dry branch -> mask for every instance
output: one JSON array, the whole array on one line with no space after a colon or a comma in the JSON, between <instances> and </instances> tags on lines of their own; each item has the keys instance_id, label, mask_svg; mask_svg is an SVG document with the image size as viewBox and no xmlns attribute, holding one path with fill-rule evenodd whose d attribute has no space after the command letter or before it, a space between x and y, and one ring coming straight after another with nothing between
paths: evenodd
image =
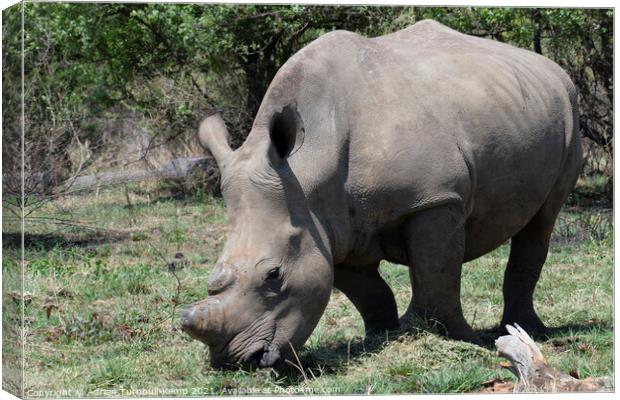
<instances>
[{"instance_id":1,"label":"dry branch","mask_svg":"<svg viewBox=\"0 0 620 400\"><path fill-rule=\"evenodd\" d=\"M532 339L519 325L515 324L515 326L505 325L510 335L502 336L495 341L498 355L509 360L510 364L507 368L520 379L514 388L515 393L524 391L533 392L596 392L613 390L613 379L609 377L578 379L549 367L545 359L537 345Z\"/></svg>"}]
</instances>

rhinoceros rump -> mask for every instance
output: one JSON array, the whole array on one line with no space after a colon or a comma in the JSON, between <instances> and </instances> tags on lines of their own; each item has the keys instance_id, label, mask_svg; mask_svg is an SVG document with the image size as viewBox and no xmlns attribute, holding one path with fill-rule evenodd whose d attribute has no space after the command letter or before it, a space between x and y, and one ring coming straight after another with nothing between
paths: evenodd
<instances>
[{"instance_id":1,"label":"rhinoceros rump","mask_svg":"<svg viewBox=\"0 0 620 400\"><path fill-rule=\"evenodd\" d=\"M209 345L212 366L282 367L306 341L322 315L334 286L342 291L360 312L368 332L396 328L399 322L394 295L377 271L381 259L410 266L413 295L408 312L438 320L450 338L480 342L463 316L460 301L461 263L480 257L511 238L511 252L504 280L504 311L501 326L517 323L530 333L544 331L545 327L534 311L532 295L547 254L549 239L557 214L576 181L581 163L575 89L566 74L556 64L538 54L496 42L464 35L433 21L422 21L402 31L371 39L346 31L329 32L302 49L282 66L268 89L245 144L232 152L224 123L218 115L204 119L199 129L199 140L215 157L222 172L222 191L228 210L229 235L223 251L208 281L208 299L186 308L181 321L186 332Z\"/></svg>"}]
</instances>

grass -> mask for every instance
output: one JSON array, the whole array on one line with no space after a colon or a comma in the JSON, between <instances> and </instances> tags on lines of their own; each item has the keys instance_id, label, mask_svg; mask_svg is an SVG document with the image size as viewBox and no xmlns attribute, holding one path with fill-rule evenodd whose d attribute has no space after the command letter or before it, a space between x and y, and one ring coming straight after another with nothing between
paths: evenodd
<instances>
[{"instance_id":1,"label":"grass","mask_svg":"<svg viewBox=\"0 0 620 400\"><path fill-rule=\"evenodd\" d=\"M47 205L27 224L25 292L26 341L25 390L27 397L154 396L187 396L265 394L330 394L459 393L479 390L490 378L513 379L509 372L499 366L500 359L494 354L492 330L501 319L502 305L501 284L509 249L507 245L463 267L462 299L466 318L485 340L486 348L438 337L436 328L423 322L385 337L363 340L363 324L352 304L336 290L326 311L300 355L305 375L278 378L270 370L217 372L208 367L205 347L182 333L177 314L182 305L205 298L208 273L224 243L226 230L224 205L218 200L199 195L181 199L158 197L152 187L134 186L127 191L109 190L93 195L67 198ZM575 370L580 377L613 375L613 229L609 212L572 208L564 210L554 232L553 245L534 298L541 318L552 328L550 338L540 343L549 364L566 372ZM4 321L5 328L15 325L10 308L19 303L19 287L9 277L16 277L19 226L5 218L3 229ZM385 262L380 269L395 293L401 314L406 308L411 295L407 268ZM169 271L168 264L177 252L183 253L187 262L176 267L176 277ZM5 345L5 360L16 360L19 355ZM16 336L9 335L4 344L17 344Z\"/></svg>"}]
</instances>

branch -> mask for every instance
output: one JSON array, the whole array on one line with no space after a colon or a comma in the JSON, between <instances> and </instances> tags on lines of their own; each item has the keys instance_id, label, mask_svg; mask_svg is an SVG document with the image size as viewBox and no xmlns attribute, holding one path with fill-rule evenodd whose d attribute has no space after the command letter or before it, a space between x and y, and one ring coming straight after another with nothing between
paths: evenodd
<instances>
[{"instance_id":1,"label":"branch","mask_svg":"<svg viewBox=\"0 0 620 400\"><path fill-rule=\"evenodd\" d=\"M549 367L537 345L532 339L519 325L505 325L510 335L499 337L495 342L498 355L509 360L511 364L507 368L518 377L519 381L515 386L515 391L573 392L582 391L608 391L613 390L613 379L609 377L594 378L590 377L583 380L578 379Z\"/></svg>"}]
</instances>

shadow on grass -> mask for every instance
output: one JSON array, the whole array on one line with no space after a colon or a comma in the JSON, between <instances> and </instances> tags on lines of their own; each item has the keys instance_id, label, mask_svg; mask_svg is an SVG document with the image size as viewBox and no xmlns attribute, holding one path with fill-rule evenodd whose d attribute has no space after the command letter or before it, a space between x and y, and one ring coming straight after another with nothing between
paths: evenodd
<instances>
[{"instance_id":1,"label":"shadow on grass","mask_svg":"<svg viewBox=\"0 0 620 400\"><path fill-rule=\"evenodd\" d=\"M538 339L551 339L568 335L577 335L591 332L592 330L607 331L613 332L613 325L610 321L594 320L590 320L583 323L572 323L557 327L552 327L548 328L548 332L545 338L535 338Z\"/></svg>"},{"instance_id":2,"label":"shadow on grass","mask_svg":"<svg viewBox=\"0 0 620 400\"><path fill-rule=\"evenodd\" d=\"M296 384L304 380L317 378L325 374L338 374L352 362L367 355L380 352L389 342L395 341L406 332L396 331L394 332L387 332L382 335L374 335L366 338L358 337L348 341L344 340L329 343L325 343L301 353L299 357L300 364L303 368L303 374L299 366L293 367L283 376L282 384L287 385Z\"/></svg>"},{"instance_id":3,"label":"shadow on grass","mask_svg":"<svg viewBox=\"0 0 620 400\"><path fill-rule=\"evenodd\" d=\"M26 233L24 240L24 247L27 249L33 249L45 251L60 247L91 247L100 245L106 243L111 243L123 241L130 238L130 234L123 232L99 231L93 231L81 235L59 234L32 234ZM17 232L2 232L2 246L6 249L17 249L21 248L21 233Z\"/></svg>"},{"instance_id":4,"label":"shadow on grass","mask_svg":"<svg viewBox=\"0 0 620 400\"><path fill-rule=\"evenodd\" d=\"M311 380L325 374L331 375L341 373L351 363L370 354L378 353L391 342L396 341L407 335L416 335L423 332L429 332L439 335L439 331L433 327L429 329L425 328L412 333L411 328L399 330L365 338L359 337L349 341L343 340L335 342L322 344L306 351L300 355L300 363L303 367L304 373L297 367L290 370L283 378L282 384L295 384L307 379ZM581 323L573 323L549 328L545 336L534 335L534 339L539 342L554 341L568 336L572 337L588 333L593 330L606 331L613 331L613 326L610 322L599 320L592 320ZM482 347L491 351L495 351L495 340L501 335L498 327L476 330L483 343Z\"/></svg>"},{"instance_id":5,"label":"shadow on grass","mask_svg":"<svg viewBox=\"0 0 620 400\"><path fill-rule=\"evenodd\" d=\"M533 339L538 342L552 341L558 338L569 336L580 336L578 335L589 333L594 330L603 331L613 331L613 324L607 321L597 320L589 320L582 323L572 323L555 327L547 327L547 332L542 334L533 334L528 332ZM495 350L495 340L500 336L507 335L506 331L501 333L499 325L493 328L477 330L476 331L483 343L483 347L490 350Z\"/></svg>"}]
</instances>

